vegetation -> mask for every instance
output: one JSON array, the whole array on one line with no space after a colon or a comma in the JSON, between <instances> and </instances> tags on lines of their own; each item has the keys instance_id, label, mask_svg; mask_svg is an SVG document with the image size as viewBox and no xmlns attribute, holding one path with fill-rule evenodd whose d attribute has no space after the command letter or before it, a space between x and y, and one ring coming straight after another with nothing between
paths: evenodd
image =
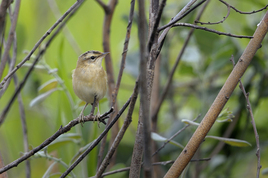
<instances>
[{"instance_id":1,"label":"vegetation","mask_svg":"<svg viewBox=\"0 0 268 178\"><path fill-rule=\"evenodd\" d=\"M267 6L264 0L243 2L236 0L230 2L203 0L165 1L153 0L145 2L141 0L137 1L98 0L94 1L58 1L2 0L0 4L0 31L1 37L0 88L0 178L5 177L100 177L105 174L109 177L184 177L243 177L247 178L264 177L268 174L267 147L268 68L267 55L267 40L262 40L266 33L268 24ZM107 72L109 88L106 97L100 101L100 110L103 115L101 123L93 122L91 116L86 117L83 126L76 120L84 105L72 91L72 71L76 66L78 56L89 50L96 50L110 53L105 59L103 66ZM88 106L84 114L89 114L92 106Z\"/></svg>"}]
</instances>

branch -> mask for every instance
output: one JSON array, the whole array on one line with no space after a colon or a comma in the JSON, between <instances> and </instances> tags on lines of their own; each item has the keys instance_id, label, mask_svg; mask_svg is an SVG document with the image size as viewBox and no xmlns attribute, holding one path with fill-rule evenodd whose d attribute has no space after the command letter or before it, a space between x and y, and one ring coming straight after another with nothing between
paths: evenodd
<instances>
[{"instance_id":1,"label":"branch","mask_svg":"<svg viewBox=\"0 0 268 178\"><path fill-rule=\"evenodd\" d=\"M150 80L148 75L147 74L147 70L148 52L146 49L146 38L147 40L146 33L147 29L146 28L145 4L143 0L139 0L138 3L138 32L140 47L140 75L139 79L140 85L140 112L141 120L143 124L143 136L144 142L143 140L144 148L144 167L143 165L144 171L144 176L148 178L152 177L152 171L151 150L152 146L151 133L150 109L150 92L148 88L147 89L148 80Z\"/></svg>"},{"instance_id":2,"label":"branch","mask_svg":"<svg viewBox=\"0 0 268 178\"><path fill-rule=\"evenodd\" d=\"M38 62L39 60L45 52L48 47L53 40L64 26L66 23L72 16L76 11L83 1L80 0L76 1L79 2L76 6L76 2L68 11L73 8L73 10L71 13L58 28L51 37L48 41L40 51L36 57L32 65L27 72L24 78L20 84L16 89L13 95L7 105L2 112L0 116L0 127L3 122L4 122L6 115L8 112L11 106L16 98L18 94L21 90L26 82L29 76L33 70L35 66ZM18 67L23 61L21 63L16 66L14 70L11 71L8 75L9 77L12 76L19 67ZM29 56L30 59L31 53L33 53L33 49L27 56ZM5 80L6 76L2 82L6 82ZM1 87L1 82L0 84L0 89ZM67 13L66 11L65 15ZM24 58L27 59L27 58L28 57ZM24 62L26 62L25 60ZM15 72L12 72L13 71Z\"/></svg>"},{"instance_id":3,"label":"branch","mask_svg":"<svg viewBox=\"0 0 268 178\"><path fill-rule=\"evenodd\" d=\"M262 167L260 163L260 148L259 137L256 126L254 117L251 105L249 99L249 93L247 93L243 84L240 78L239 80L239 87L242 91L246 99L247 103L247 108L249 112L251 117L251 121L253 128L255 136L257 149L256 153L257 159L257 176L255 177L259 178L260 172L261 167ZM230 59L232 62L234 67L235 65L234 58L232 54L232 57Z\"/></svg>"},{"instance_id":4,"label":"branch","mask_svg":"<svg viewBox=\"0 0 268 178\"><path fill-rule=\"evenodd\" d=\"M178 135L188 127L191 125L189 124L186 125L181 129L173 135L167 140L165 141L161 147L159 147L157 151L154 151L156 152L152 154L152 156L156 155L159 151L163 149L166 145L167 144L174 138ZM200 113L193 121L196 121L201 115Z\"/></svg>"},{"instance_id":5,"label":"branch","mask_svg":"<svg viewBox=\"0 0 268 178\"><path fill-rule=\"evenodd\" d=\"M176 19L175 21L173 17L170 22L167 24L163 26L158 28L158 30L159 32L171 26L177 22L182 19L194 10L201 5L206 1L208 0L204 0L200 2L193 7L182 15L181 17Z\"/></svg>"},{"instance_id":6,"label":"branch","mask_svg":"<svg viewBox=\"0 0 268 178\"><path fill-rule=\"evenodd\" d=\"M106 14L107 13L109 12L109 6L104 3L104 2L100 0L96 0L97 3L102 7Z\"/></svg>"},{"instance_id":7,"label":"branch","mask_svg":"<svg viewBox=\"0 0 268 178\"><path fill-rule=\"evenodd\" d=\"M111 57L110 40L110 33L111 23L114 12L117 2L117 0L110 0L107 6L101 0L97 0L98 3L103 7L105 14L104 18L104 22L102 32L102 43L104 52L110 52L110 54L105 57L105 63L107 75L108 85L108 98L111 106L115 108L115 112L118 112L118 105L116 101L113 104L113 92L115 87L114 74L112 61L113 61ZM98 160L97 167L99 167L103 158L106 142L107 136L106 136L102 139L101 143L98 156ZM112 129L111 137L110 140L110 144L112 143L119 129L119 127L117 123ZM114 116L115 115L111 114L109 120L108 118L108 122L109 124Z\"/></svg>"},{"instance_id":8,"label":"branch","mask_svg":"<svg viewBox=\"0 0 268 178\"><path fill-rule=\"evenodd\" d=\"M8 59L10 48L11 50L11 46L14 39L15 31L17 23L18 15L20 7L20 2L22 1L18 0L17 0L15 6L14 12L12 16L11 25L8 37L6 46L4 51L3 56L1 60L0 67L0 78L2 78L2 74L3 74L6 63ZM2 88L0 84L0 89Z\"/></svg>"},{"instance_id":9,"label":"branch","mask_svg":"<svg viewBox=\"0 0 268 178\"><path fill-rule=\"evenodd\" d=\"M181 50L176 59L176 61L168 77L167 82L167 83L164 88L162 95L161 95L156 107L155 108L152 114L152 120L156 119L159 112L161 106L163 102L166 97L172 82L172 80L178 65L182 57L189 42L195 29L196 28L192 28L189 32ZM198 14L195 20L199 20L205 9L210 1L211 0L208 0L202 8ZM197 4L196 6L198 6Z\"/></svg>"},{"instance_id":10,"label":"branch","mask_svg":"<svg viewBox=\"0 0 268 178\"><path fill-rule=\"evenodd\" d=\"M116 137L110 149L99 168L96 174L96 177L101 177L101 176L105 170L108 165L109 165L109 161L112 157L119 144L123 137L128 127L132 121L132 116L136 101L138 94L138 81L136 81L136 84L132 95L128 112L127 117L126 117L122 127L121 128Z\"/></svg>"},{"instance_id":11,"label":"branch","mask_svg":"<svg viewBox=\"0 0 268 178\"><path fill-rule=\"evenodd\" d=\"M63 173L60 178L63 178L67 176L82 160L89 154L91 150L97 146L97 145L104 137L112 127L117 121L123 113L128 106L131 100L132 97L132 95L124 105L117 115L115 117L109 124L101 134L90 146L83 154L79 156L77 160ZM114 112L113 111L113 107L111 111L110 113Z\"/></svg>"},{"instance_id":12,"label":"branch","mask_svg":"<svg viewBox=\"0 0 268 178\"><path fill-rule=\"evenodd\" d=\"M195 23L200 23L201 25L205 24L209 25L213 25L222 23L226 20L230 13L230 5L226 3L225 5L227 6L227 11L228 9L227 15L224 17L222 18L224 19L218 22L211 23L211 22L206 23L198 21L199 20L195 20Z\"/></svg>"},{"instance_id":13,"label":"branch","mask_svg":"<svg viewBox=\"0 0 268 178\"><path fill-rule=\"evenodd\" d=\"M158 39L158 46L160 46L161 47L166 36L172 25L172 24L176 23L176 22L186 16L183 15L187 12L186 11L198 0L191 0L191 1L187 3L187 4L176 16L171 19L171 21L170 21L168 26L162 29L162 30L165 29L162 33ZM200 5L204 2L206 1L202 1L202 3L197 4ZM189 13L188 11L187 15ZM195 7L197 7L196 5Z\"/></svg>"},{"instance_id":14,"label":"branch","mask_svg":"<svg viewBox=\"0 0 268 178\"><path fill-rule=\"evenodd\" d=\"M226 2L222 0L218 0L221 2L227 6L228 6L237 12L241 14L252 14L257 13L262 11L268 7L268 4L264 7L258 10L256 10L249 12L244 12L237 9L233 6L232 6Z\"/></svg>"},{"instance_id":15,"label":"branch","mask_svg":"<svg viewBox=\"0 0 268 178\"><path fill-rule=\"evenodd\" d=\"M71 121L65 126L63 127L61 126L59 130L41 144L30 151L26 153L21 157L14 161L4 167L0 169L0 174L12 168L17 166L22 162L26 160L42 149L53 141L61 135L71 130L71 128L80 123L79 121L79 117ZM113 112L113 108L111 108L110 111L107 112L100 116L100 120L101 122L104 121L110 113ZM84 120L85 122L89 121L93 121L95 120L95 116L89 115L88 116L84 116Z\"/></svg>"},{"instance_id":16,"label":"branch","mask_svg":"<svg viewBox=\"0 0 268 178\"><path fill-rule=\"evenodd\" d=\"M15 68L5 77L4 78L0 84L0 89L4 87L3 86L7 80L9 78L27 61L29 60L31 56L34 52L40 45L45 38L61 23L65 17L69 14L76 8L80 6L83 1L82 0L78 0L64 13L62 17L55 22L52 26L39 40L34 46L32 50L30 52Z\"/></svg>"},{"instance_id":17,"label":"branch","mask_svg":"<svg viewBox=\"0 0 268 178\"><path fill-rule=\"evenodd\" d=\"M82 54L82 51L74 37L71 32L67 26L66 25L63 29L63 32L67 39L69 43L72 47L76 53L78 55ZM59 9L55 0L47 0L51 10L52 10L53 13L56 18L60 18L62 15Z\"/></svg>"},{"instance_id":18,"label":"branch","mask_svg":"<svg viewBox=\"0 0 268 178\"><path fill-rule=\"evenodd\" d=\"M225 105L232 93L240 79L249 65L252 59L257 51L261 45L261 43L266 34L268 30L268 13L267 11L263 19L262 19L253 36L244 52L240 58L239 61L231 73L217 96L212 105L205 116L188 143L167 173L166 172L165 178L178 177L182 172L185 168L195 153L210 129L213 125L219 114Z\"/></svg>"},{"instance_id":19,"label":"branch","mask_svg":"<svg viewBox=\"0 0 268 178\"><path fill-rule=\"evenodd\" d=\"M218 31L211 29L205 28L207 27L202 27L195 25L187 23L177 23L172 26L182 26L189 27L197 29L199 29L210 32L215 33L219 35L223 35L237 38L246 38L250 39L254 37L251 36L237 35L230 34L232 33L227 33Z\"/></svg>"}]
</instances>

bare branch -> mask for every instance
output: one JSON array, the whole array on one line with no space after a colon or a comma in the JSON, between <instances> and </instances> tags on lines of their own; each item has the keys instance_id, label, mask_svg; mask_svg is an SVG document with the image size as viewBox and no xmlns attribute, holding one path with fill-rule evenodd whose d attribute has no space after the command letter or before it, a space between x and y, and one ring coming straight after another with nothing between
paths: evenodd
<instances>
[{"instance_id":1,"label":"bare branch","mask_svg":"<svg viewBox=\"0 0 268 178\"><path fill-rule=\"evenodd\" d=\"M222 0L218 0L221 2L227 6L228 6L237 12L241 14L252 14L257 13L262 11L268 7L268 4L264 7L258 10L256 10L249 12L244 12L237 9L233 6L232 6L226 2Z\"/></svg>"},{"instance_id":2,"label":"bare branch","mask_svg":"<svg viewBox=\"0 0 268 178\"><path fill-rule=\"evenodd\" d=\"M74 37L71 32L67 26L65 26L62 30L67 39L72 47L78 56L79 55L82 53L82 51L79 45L76 41ZM56 1L52 0L47 0L50 7L50 8L54 14L54 16L58 19L63 15L60 12L58 7Z\"/></svg>"},{"instance_id":3,"label":"bare branch","mask_svg":"<svg viewBox=\"0 0 268 178\"><path fill-rule=\"evenodd\" d=\"M113 104L113 92L115 87L114 74L111 54L110 45L110 31L112 18L115 10L116 5L118 0L110 0L107 6L101 0L96 1L103 7L105 13L103 26L102 33L102 43L104 52L110 52L110 54L105 57L105 63L108 80L108 98L111 106L115 107L115 112L118 112L118 106L115 98L114 102L115 101ZM103 158L106 142L107 136L104 136L104 137L101 142L100 148L99 150L97 167L99 167ZM111 145L119 129L118 123L117 122L113 128L112 127L111 134L110 143ZM108 122L109 124L114 116L115 115L111 114L109 120L108 118ZM112 166L112 161L111 164Z\"/></svg>"},{"instance_id":4,"label":"bare branch","mask_svg":"<svg viewBox=\"0 0 268 178\"><path fill-rule=\"evenodd\" d=\"M152 120L156 118L159 112L161 106L165 98L166 97L172 82L173 77L179 63L191 38L193 33L195 29L196 28L192 28L189 32L181 50L176 59L176 61L168 77L167 82L164 88L162 95L161 95L156 107L155 108L152 115ZM198 14L195 20L199 20L205 9L210 1L211 0L207 0L205 4L202 8L200 12Z\"/></svg>"},{"instance_id":5,"label":"bare branch","mask_svg":"<svg viewBox=\"0 0 268 178\"><path fill-rule=\"evenodd\" d=\"M247 103L247 108L249 112L251 117L251 121L253 128L255 136L257 149L256 153L257 159L257 176L255 177L259 178L260 172L261 167L262 167L260 163L260 148L259 137L256 126L254 117L251 105L249 99L249 93L247 93L243 84L240 78L239 80L239 87L242 91L246 99ZM232 56L230 59L233 64L234 68L235 67L235 63L233 55Z\"/></svg>"},{"instance_id":6,"label":"bare branch","mask_svg":"<svg viewBox=\"0 0 268 178\"><path fill-rule=\"evenodd\" d=\"M227 15L224 17L222 18L224 19L218 22L211 23L211 22L206 23L198 21L197 19L195 22L196 23L200 23L202 25L206 24L209 25L213 25L222 23L226 20L230 13L230 8L229 4L226 3L225 5L227 6L227 11L228 9Z\"/></svg>"},{"instance_id":7,"label":"bare branch","mask_svg":"<svg viewBox=\"0 0 268 178\"><path fill-rule=\"evenodd\" d=\"M43 55L50 44L67 22L72 16L76 11L83 1L79 0L81 1L76 1L79 2L75 7L76 2L73 6L68 11L71 9L73 10L70 14L58 28L50 38L44 46L40 51L36 57L34 61L24 77L24 78L20 84L16 89L13 95L7 105L3 110L0 116L0 126L1 126L5 119L6 115L18 94L21 90L26 82L29 76L33 70L35 65L37 64L39 60ZM22 62L16 66L15 69L10 72L11 75L8 74L9 77L7 77L7 79L14 74L15 72L19 67L18 67ZM33 53L34 51L32 50L27 56L29 56L30 59L30 54L31 52ZM2 82L6 82L5 80L6 76ZM1 85L0 83L0 87L1 89ZM28 57L24 58L27 59L27 58ZM25 61L26 63L26 60ZM14 70L14 73L13 72Z\"/></svg>"},{"instance_id":8,"label":"bare branch","mask_svg":"<svg viewBox=\"0 0 268 178\"><path fill-rule=\"evenodd\" d=\"M102 7L106 14L107 12L108 14L109 8L109 6L105 4L102 0L96 0L97 3Z\"/></svg>"},{"instance_id":9,"label":"bare branch","mask_svg":"<svg viewBox=\"0 0 268 178\"><path fill-rule=\"evenodd\" d=\"M132 116L136 102L136 101L138 94L138 81L136 81L136 84L132 95L128 112L127 117L126 117L122 127L121 128L117 135L117 136L114 141L110 149L99 168L96 174L96 177L101 177L101 176L105 170L109 163L109 161L113 155L123 137L128 127L132 121Z\"/></svg>"},{"instance_id":10,"label":"bare branch","mask_svg":"<svg viewBox=\"0 0 268 178\"><path fill-rule=\"evenodd\" d=\"M175 23L183 17L187 10L188 12L189 8L198 0L190 0L192 1L188 2L186 6L174 17L173 17L169 23ZM171 25L166 28L165 29L162 33L158 39L158 44L160 47L165 38L167 34L171 27Z\"/></svg>"},{"instance_id":11,"label":"bare branch","mask_svg":"<svg viewBox=\"0 0 268 178\"><path fill-rule=\"evenodd\" d=\"M64 13L62 17L55 22L52 26L39 40L34 46L32 50L30 52L15 68L5 77L4 78L0 84L0 89L4 87L3 86L7 80L9 78L27 61L29 60L31 56L34 52L39 46L46 37L62 22L67 16L69 14L76 8L80 6L83 1L82 0L78 0Z\"/></svg>"},{"instance_id":12,"label":"bare branch","mask_svg":"<svg viewBox=\"0 0 268 178\"><path fill-rule=\"evenodd\" d=\"M152 156L156 155L159 151L163 149L166 145L167 144L174 138L178 135L188 127L191 125L189 124L185 125L184 127L174 134L166 141L164 143L161 147L160 146L156 152L152 154ZM201 115L200 113L193 121L196 121Z\"/></svg>"},{"instance_id":13,"label":"bare branch","mask_svg":"<svg viewBox=\"0 0 268 178\"><path fill-rule=\"evenodd\" d=\"M82 160L89 154L91 150L97 146L97 145L104 137L112 127L117 121L123 113L128 106L131 100L132 97L132 95L124 105L117 115L115 117L107 126L103 132L101 134L90 146L83 154L79 156L77 160L63 173L60 178L63 178L67 176Z\"/></svg>"},{"instance_id":14,"label":"bare branch","mask_svg":"<svg viewBox=\"0 0 268 178\"><path fill-rule=\"evenodd\" d=\"M152 177L152 171L151 150L152 146L151 148L152 143L151 138L151 131L150 110L150 99L149 92L150 92L147 87L147 79L148 81L147 76L149 78L147 74L147 70L148 52L146 49L146 38L147 40L146 33L147 29L146 28L145 4L143 0L139 0L138 3L138 13L139 17L138 22L138 30L140 46L140 75L139 79L140 85L140 104L141 120L143 123L144 127L143 131L144 143L143 141L144 147L144 176L148 178Z\"/></svg>"},{"instance_id":15,"label":"bare branch","mask_svg":"<svg viewBox=\"0 0 268 178\"><path fill-rule=\"evenodd\" d=\"M218 35L222 35L238 38L248 38L250 39L254 37L250 36L236 35L230 34L232 33L227 33L221 32L211 29L204 27L202 27L195 25L187 23L177 23L173 25L173 27L178 26L182 26L189 27L197 29L201 29L202 30L207 31L218 34Z\"/></svg>"},{"instance_id":16,"label":"bare branch","mask_svg":"<svg viewBox=\"0 0 268 178\"><path fill-rule=\"evenodd\" d=\"M12 168L17 166L22 162L26 160L42 149L53 141L61 135L69 131L70 131L71 128L80 123L79 121L79 117L71 121L65 126L63 127L61 126L59 130L41 144L30 151L26 153L21 157L14 161L4 167L0 169L0 174ZM113 108L111 108L110 111L107 112L100 116L100 121L102 121L107 118L107 114L108 116L112 111L113 113ZM84 116L84 122L91 121L95 121L95 116L89 115L88 116Z\"/></svg>"},{"instance_id":17,"label":"bare branch","mask_svg":"<svg viewBox=\"0 0 268 178\"><path fill-rule=\"evenodd\" d=\"M178 177L182 172L189 162L197 150L199 146L202 142L206 135L213 125L216 119L228 100L236 86L239 80L242 76L247 68L256 52L259 48L263 39L268 31L268 13L267 11L263 19L262 19L253 36L244 52L240 58L238 63L235 67L231 73L217 96L211 106L207 113L198 127L192 137L175 162L169 170L165 176L165 178Z\"/></svg>"},{"instance_id":18,"label":"bare branch","mask_svg":"<svg viewBox=\"0 0 268 178\"><path fill-rule=\"evenodd\" d=\"M182 19L194 10L201 5L206 1L208 0L203 0L197 4L196 5L186 12L179 18L175 21L176 20L172 20L175 18L172 18L170 22L167 24L163 26L158 28L158 30L159 32L165 29L166 28L171 26L177 22Z\"/></svg>"},{"instance_id":19,"label":"bare branch","mask_svg":"<svg viewBox=\"0 0 268 178\"><path fill-rule=\"evenodd\" d=\"M9 52L11 48L12 43L14 39L14 36L17 23L18 15L19 14L20 2L22 1L18 0L17 0L15 6L14 12L12 16L12 20L10 29L8 37L7 42L3 55L0 65L0 78L2 78L2 74L3 74L6 63L8 59ZM1 85L0 87L1 89Z\"/></svg>"}]
</instances>

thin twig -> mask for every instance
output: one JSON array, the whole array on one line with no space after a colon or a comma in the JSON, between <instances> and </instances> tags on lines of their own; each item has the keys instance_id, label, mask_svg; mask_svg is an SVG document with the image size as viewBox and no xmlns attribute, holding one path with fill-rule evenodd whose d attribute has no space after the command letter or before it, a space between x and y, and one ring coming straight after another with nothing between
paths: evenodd
<instances>
[{"instance_id":1,"label":"thin twig","mask_svg":"<svg viewBox=\"0 0 268 178\"><path fill-rule=\"evenodd\" d=\"M165 141L161 147L159 147L157 151L154 151L156 152L151 155L154 156L155 155L161 150L174 138L188 127L191 125L189 124L186 125L181 129L170 137L169 139ZM196 121L201 115L200 113L193 121Z\"/></svg>"},{"instance_id":2,"label":"thin twig","mask_svg":"<svg viewBox=\"0 0 268 178\"><path fill-rule=\"evenodd\" d=\"M41 144L30 151L26 153L21 157L14 161L4 167L0 169L0 174L12 168L17 166L22 162L26 160L42 149L53 141L61 135L71 130L71 128L80 123L79 118L79 117L71 121L65 126L63 127L61 126L58 131L55 132L52 136L47 139L42 143ZM112 111L113 113L113 109L112 107L109 111L100 116L100 119L101 121L107 118L107 114L108 116ZM95 117L91 115L87 115L89 116L84 116L84 122L90 121L94 121Z\"/></svg>"},{"instance_id":3,"label":"thin twig","mask_svg":"<svg viewBox=\"0 0 268 178\"><path fill-rule=\"evenodd\" d=\"M138 83L136 80L136 84L132 95L128 112L122 127L121 128L117 135L117 136L114 141L106 156L102 162L102 163L96 174L96 177L101 177L101 176L105 170L109 163L109 161L113 155L123 137L128 127L132 121L132 116L136 102L136 101L138 94Z\"/></svg>"},{"instance_id":4,"label":"thin twig","mask_svg":"<svg viewBox=\"0 0 268 178\"><path fill-rule=\"evenodd\" d=\"M107 172L101 175L101 177L103 177L114 174L127 171L130 171L131 167L127 167L123 168ZM152 163L153 166L162 165L164 166L170 164L174 163L174 160L168 160L170 161L156 162ZM195 162L206 161L212 160L209 158L203 158L201 159L192 159L191 162ZM93 177L88 177L91 178L96 178L96 176L91 176Z\"/></svg>"},{"instance_id":5,"label":"thin twig","mask_svg":"<svg viewBox=\"0 0 268 178\"><path fill-rule=\"evenodd\" d=\"M110 52L110 54L105 57L105 63L107 75L108 85L108 98L111 106L115 107L115 112L111 114L107 122L110 123L114 116L114 114L118 112L118 105L116 101L115 100L115 104L113 104L113 93L115 85L113 67L110 46L110 36L111 20L112 20L116 5L118 0L110 0L107 6L100 0L96 0L101 6L103 9L105 13L102 32L102 43L104 52ZM103 158L106 143L107 135L105 135L101 142L98 157L97 169L99 167ZM110 144L112 143L119 129L118 123L117 122L113 128L112 127L111 133ZM113 164L112 161L111 164Z\"/></svg>"},{"instance_id":6,"label":"thin twig","mask_svg":"<svg viewBox=\"0 0 268 178\"><path fill-rule=\"evenodd\" d=\"M164 8L166 4L166 0L162 0L160 7L158 10L157 16L156 16L155 20L152 25L153 25L152 31L151 29L150 32L152 33L150 33L147 47L148 51L149 52L150 52L156 37L158 36L158 32L157 29L159 25L160 21Z\"/></svg>"},{"instance_id":7,"label":"thin twig","mask_svg":"<svg viewBox=\"0 0 268 178\"><path fill-rule=\"evenodd\" d=\"M158 30L159 32L165 29L166 28L171 26L177 22L182 19L194 10L201 5L206 1L208 0L203 0L197 4L191 8L191 9L184 13L181 17L176 20L172 20L175 18L172 18L170 22L167 24L158 28Z\"/></svg>"},{"instance_id":8,"label":"thin twig","mask_svg":"<svg viewBox=\"0 0 268 178\"><path fill-rule=\"evenodd\" d=\"M13 95L7 105L3 110L0 116L0 126L1 126L5 119L6 115L18 94L21 90L26 82L29 76L33 70L35 66L39 60L43 55L50 44L67 22L77 10L83 1L82 2L81 0L76 2L80 2L75 6L74 7L75 3L68 11L73 8L73 10L71 13L58 28L53 34L51 37L40 51L36 57L34 61L24 77L24 78L20 84L16 89ZM31 52L26 56L31 56L30 54ZM18 70L18 64L15 68L15 69L17 68ZM9 77L13 75L14 73L13 74L9 76ZM0 83L0 87L1 89L1 85ZM12 72L13 71L9 72L12 73ZM32 51L33 53L33 50Z\"/></svg>"},{"instance_id":9,"label":"thin twig","mask_svg":"<svg viewBox=\"0 0 268 178\"><path fill-rule=\"evenodd\" d=\"M236 35L229 33L222 32L211 29L204 27L202 27L195 25L187 23L177 23L173 25L173 27L177 26L181 26L190 27L192 28L204 30L210 32L215 33L219 35L223 35L237 38L246 38L250 39L254 37L250 36L238 35Z\"/></svg>"},{"instance_id":10,"label":"thin twig","mask_svg":"<svg viewBox=\"0 0 268 178\"><path fill-rule=\"evenodd\" d=\"M10 72L9 72L7 76L6 75L0 84L0 89L1 89L7 80L9 78L27 61L28 61L34 52L40 45L47 36L62 22L67 16L69 14L83 2L83 0L78 0L63 14L61 18L56 21L52 26L39 40L34 46L33 48L25 58Z\"/></svg>"},{"instance_id":11,"label":"thin twig","mask_svg":"<svg viewBox=\"0 0 268 178\"><path fill-rule=\"evenodd\" d=\"M4 51L3 56L1 60L0 67L0 79L2 78L2 74L3 74L6 63L8 59L10 49L14 39L14 36L17 23L18 17L20 6L21 0L17 0L15 6L14 11L12 17L11 25L8 37L6 46ZM0 88L1 90L1 85Z\"/></svg>"},{"instance_id":12,"label":"thin twig","mask_svg":"<svg viewBox=\"0 0 268 178\"><path fill-rule=\"evenodd\" d=\"M249 99L249 93L247 93L243 84L240 78L239 81L239 87L242 91L246 99L247 103L247 108L249 112L251 117L251 121L253 128L256 141L257 151L256 150L257 162L257 178L259 178L260 172L260 170L262 167L260 163L260 148L259 137L256 126L254 117L251 105ZM233 64L234 67L235 65L235 63L233 55L232 56L230 59L230 60Z\"/></svg>"},{"instance_id":13,"label":"thin twig","mask_svg":"<svg viewBox=\"0 0 268 178\"><path fill-rule=\"evenodd\" d=\"M20 115L21 119L23 134L22 133L23 137L24 151L24 152L28 152L29 150L29 144L28 140L27 125L26 120L25 111L22 99L21 93L18 94L18 99ZM31 172L30 159L28 159L24 162L26 162L26 178L30 178L31 176ZM16 87L18 85L18 81L17 76L15 73L13 76Z\"/></svg>"},{"instance_id":14,"label":"thin twig","mask_svg":"<svg viewBox=\"0 0 268 178\"><path fill-rule=\"evenodd\" d=\"M2 56L2 49L4 41L5 32L6 20L7 9L13 1L14 0L3 0L1 1L0 10L0 56Z\"/></svg>"},{"instance_id":15,"label":"thin twig","mask_svg":"<svg viewBox=\"0 0 268 178\"><path fill-rule=\"evenodd\" d=\"M10 63L9 66L9 71L12 71L13 70L16 63L17 55L17 47L16 36L16 32L14 32L13 37L13 52L11 60L10 57L9 53L8 55L8 62ZM0 90L0 98L1 98L7 89L10 83L11 79L12 78L9 78L6 84L3 88L4 89ZM9 6L9 13L12 14L11 6L10 8ZM10 15L10 19L12 22L12 18ZM4 40L3 43L5 46Z\"/></svg>"},{"instance_id":16,"label":"thin twig","mask_svg":"<svg viewBox=\"0 0 268 178\"><path fill-rule=\"evenodd\" d=\"M175 162L168 171L164 177L167 178L179 177L189 162L196 152L205 137L215 122L215 121L229 99L229 98L246 70L255 54L259 48L268 30L268 11L264 16L254 33L254 38L251 39L242 55L239 60L239 61L230 74L225 83L221 89L218 94L207 113L187 144Z\"/></svg>"},{"instance_id":17,"label":"thin twig","mask_svg":"<svg viewBox=\"0 0 268 178\"><path fill-rule=\"evenodd\" d=\"M206 24L209 25L213 25L222 23L227 19L230 14L230 5L226 3L225 5L227 6L227 11L228 11L226 15L226 16L223 17L223 20L216 22L212 22L212 23L210 22L206 23L198 21L200 20L195 20L195 23L200 23L202 25Z\"/></svg>"},{"instance_id":18,"label":"thin twig","mask_svg":"<svg viewBox=\"0 0 268 178\"><path fill-rule=\"evenodd\" d=\"M164 88L162 95L161 95L156 107L152 114L152 120L156 118L160 110L160 108L163 102L166 97L172 82L172 80L178 65L182 57L189 42L192 36L195 29L196 28L192 28L189 32L181 50L176 59L176 61L170 73L168 78L167 83ZM198 14L195 20L199 20L205 9L210 1L211 0L207 0L207 1Z\"/></svg>"},{"instance_id":19,"label":"thin twig","mask_svg":"<svg viewBox=\"0 0 268 178\"><path fill-rule=\"evenodd\" d=\"M128 49L128 45L129 43L131 30L133 19L134 14L135 0L132 0L130 9L129 18L128 22L126 35L124 45L123 50L120 67L119 72L117 79L117 82L112 93L112 95L110 95L111 100L111 105L117 109L117 99L118 91L120 86L123 73L125 66L125 62ZM106 136L105 136L101 143L101 144L98 156L98 166L99 168L102 161L103 156L106 142ZM106 8L106 5L101 5L103 3L102 1L98 1L99 3L103 8ZM111 142L113 139L115 138L111 138ZM111 116L112 118L112 115ZM108 121L109 123L109 120Z\"/></svg>"},{"instance_id":20,"label":"thin twig","mask_svg":"<svg viewBox=\"0 0 268 178\"><path fill-rule=\"evenodd\" d=\"M241 14L252 14L257 13L262 11L268 7L268 4L264 7L258 10L256 10L249 12L244 12L237 9L233 6L232 6L226 2L222 0L218 0L223 3L227 6L231 6L229 7L231 8L237 12Z\"/></svg>"},{"instance_id":21,"label":"thin twig","mask_svg":"<svg viewBox=\"0 0 268 178\"><path fill-rule=\"evenodd\" d=\"M115 117L107 126L103 132L101 134L90 146L83 154L79 156L77 160L63 173L60 178L63 178L67 176L82 160L89 154L91 150L97 146L98 144L108 132L117 121L123 113L128 106L131 100L132 97L132 95L124 105L117 115Z\"/></svg>"},{"instance_id":22,"label":"thin twig","mask_svg":"<svg viewBox=\"0 0 268 178\"><path fill-rule=\"evenodd\" d=\"M66 25L63 29L63 32L69 42L69 43L72 47L76 53L78 55L79 55L83 52L82 51L79 45L75 39L71 32L67 26ZM47 0L51 10L52 10L53 13L56 18L60 18L62 15L59 9L55 0Z\"/></svg>"},{"instance_id":23,"label":"thin twig","mask_svg":"<svg viewBox=\"0 0 268 178\"><path fill-rule=\"evenodd\" d=\"M173 17L169 23L170 24L175 23L179 20L184 17L184 15L189 9L197 0L190 0L192 1L188 2L186 6L174 17ZM171 25L168 26L164 28L163 27L164 31L161 34L159 38L158 39L158 46L161 47L166 36L171 27Z\"/></svg>"}]
</instances>

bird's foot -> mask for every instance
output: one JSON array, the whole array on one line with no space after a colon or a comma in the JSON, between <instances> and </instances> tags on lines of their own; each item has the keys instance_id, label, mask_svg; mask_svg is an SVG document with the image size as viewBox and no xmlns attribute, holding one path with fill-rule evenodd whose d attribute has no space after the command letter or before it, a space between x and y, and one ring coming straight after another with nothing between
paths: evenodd
<instances>
[{"instance_id":1,"label":"bird's foot","mask_svg":"<svg viewBox=\"0 0 268 178\"><path fill-rule=\"evenodd\" d=\"M84 119L84 117L83 113L80 113L80 115L78 117L79 124L80 122L83 128Z\"/></svg>"},{"instance_id":2,"label":"bird's foot","mask_svg":"<svg viewBox=\"0 0 268 178\"><path fill-rule=\"evenodd\" d=\"M100 113L98 112L95 116L93 122L98 121L98 126L100 129L99 123L100 125Z\"/></svg>"}]
</instances>

